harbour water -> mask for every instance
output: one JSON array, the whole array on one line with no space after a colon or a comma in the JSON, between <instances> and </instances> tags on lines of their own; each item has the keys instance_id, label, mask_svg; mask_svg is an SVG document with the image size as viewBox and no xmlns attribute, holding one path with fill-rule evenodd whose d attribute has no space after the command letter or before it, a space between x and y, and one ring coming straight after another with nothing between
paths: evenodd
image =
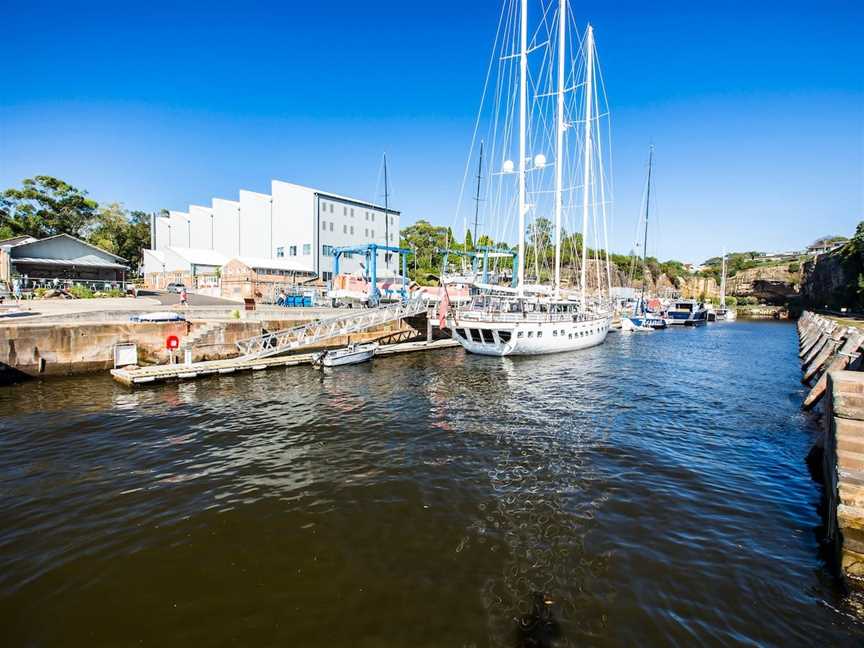
<instances>
[{"instance_id":1,"label":"harbour water","mask_svg":"<svg viewBox=\"0 0 864 648\"><path fill-rule=\"evenodd\" d=\"M5 645L519 646L519 627L539 592L551 600L560 646L862 645L864 630L819 553L819 489L804 464L818 424L802 412L794 325L741 322L644 334L612 334L600 348L542 358L493 358L465 355L460 349L392 357L324 373L301 366L129 391L103 376L26 383L0 392L0 621Z\"/></svg>"}]
</instances>

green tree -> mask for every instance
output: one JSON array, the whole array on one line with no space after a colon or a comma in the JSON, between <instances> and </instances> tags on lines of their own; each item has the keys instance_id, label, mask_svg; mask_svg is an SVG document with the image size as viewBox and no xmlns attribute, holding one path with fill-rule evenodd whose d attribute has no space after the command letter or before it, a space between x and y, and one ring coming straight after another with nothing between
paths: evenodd
<instances>
[{"instance_id":1,"label":"green tree","mask_svg":"<svg viewBox=\"0 0 864 648\"><path fill-rule=\"evenodd\" d=\"M464 249L467 251L472 251L475 249L471 231L470 228L466 230L466 233L464 245Z\"/></svg>"},{"instance_id":2,"label":"green tree","mask_svg":"<svg viewBox=\"0 0 864 648\"><path fill-rule=\"evenodd\" d=\"M441 267L443 260L443 253L438 251L448 247L453 248L454 244L452 233L448 228L435 226L424 220L420 220L413 224L402 229L400 234L402 247L411 249L412 253L408 260L410 278L422 284L430 282L429 275L437 277L441 272Z\"/></svg>"},{"instance_id":3,"label":"green tree","mask_svg":"<svg viewBox=\"0 0 864 648\"><path fill-rule=\"evenodd\" d=\"M0 228L4 233L14 235L29 235L39 238L43 238L64 233L79 237L84 236L87 229L95 220L98 204L94 200L87 198L87 193L59 179L49 176L41 175L23 180L21 189L7 189L0 197Z\"/></svg>"},{"instance_id":4,"label":"green tree","mask_svg":"<svg viewBox=\"0 0 864 648\"><path fill-rule=\"evenodd\" d=\"M128 260L133 271L137 271L142 261L142 249L150 246L150 215L144 212L138 211L127 213L122 204L116 203L101 206L97 214L95 224L91 229L88 238L89 242Z\"/></svg>"}]
</instances>

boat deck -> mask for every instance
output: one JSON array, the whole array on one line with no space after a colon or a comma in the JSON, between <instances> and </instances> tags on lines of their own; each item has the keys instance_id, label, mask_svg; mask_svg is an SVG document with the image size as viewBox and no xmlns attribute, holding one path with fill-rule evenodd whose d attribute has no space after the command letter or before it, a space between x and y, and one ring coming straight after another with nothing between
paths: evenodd
<instances>
[{"instance_id":1,"label":"boat deck","mask_svg":"<svg viewBox=\"0 0 864 648\"><path fill-rule=\"evenodd\" d=\"M242 371L256 371L278 367L286 367L311 363L314 353L305 353L254 359L237 358L209 361L186 364L174 364L112 369L110 374L117 381L130 387L175 380L185 380L217 375L226 375ZM381 346L376 352L376 357L404 353L444 349L459 346L452 338L433 341L417 341Z\"/></svg>"}]
</instances>

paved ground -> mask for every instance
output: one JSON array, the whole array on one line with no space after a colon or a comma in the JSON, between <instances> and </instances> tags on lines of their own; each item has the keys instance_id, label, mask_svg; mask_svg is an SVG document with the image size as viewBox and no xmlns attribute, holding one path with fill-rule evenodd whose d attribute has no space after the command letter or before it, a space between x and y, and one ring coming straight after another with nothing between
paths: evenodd
<instances>
[{"instance_id":1,"label":"paved ground","mask_svg":"<svg viewBox=\"0 0 864 648\"><path fill-rule=\"evenodd\" d=\"M19 303L14 300L6 300L0 308L0 323L35 318L43 319L92 318L100 319L105 314L115 314L120 319L127 319L125 313L166 310L174 310L179 303L179 295L153 292L134 298L67 299L24 300ZM223 299L189 294L189 311L194 313L196 307L231 309L242 308L242 303Z\"/></svg>"},{"instance_id":2,"label":"paved ground","mask_svg":"<svg viewBox=\"0 0 864 648\"><path fill-rule=\"evenodd\" d=\"M231 300L203 295L191 294L188 294L188 304L191 306L236 306L241 305L243 303ZM153 293L151 299L156 299L160 304L168 306L180 304L180 299L179 294L175 293Z\"/></svg>"}]
</instances>

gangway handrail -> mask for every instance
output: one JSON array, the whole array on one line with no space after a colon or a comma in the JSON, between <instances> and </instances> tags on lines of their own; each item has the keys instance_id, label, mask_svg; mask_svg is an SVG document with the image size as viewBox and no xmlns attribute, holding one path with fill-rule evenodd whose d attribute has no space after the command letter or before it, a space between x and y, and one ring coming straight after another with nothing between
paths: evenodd
<instances>
[{"instance_id":1,"label":"gangway handrail","mask_svg":"<svg viewBox=\"0 0 864 648\"><path fill-rule=\"evenodd\" d=\"M383 324L419 314L427 310L427 304L421 299L412 299L405 302L400 302L352 313L346 313L313 321L306 324L237 341L236 345L243 359L257 359L292 351L317 344L332 338L354 333Z\"/></svg>"}]
</instances>

